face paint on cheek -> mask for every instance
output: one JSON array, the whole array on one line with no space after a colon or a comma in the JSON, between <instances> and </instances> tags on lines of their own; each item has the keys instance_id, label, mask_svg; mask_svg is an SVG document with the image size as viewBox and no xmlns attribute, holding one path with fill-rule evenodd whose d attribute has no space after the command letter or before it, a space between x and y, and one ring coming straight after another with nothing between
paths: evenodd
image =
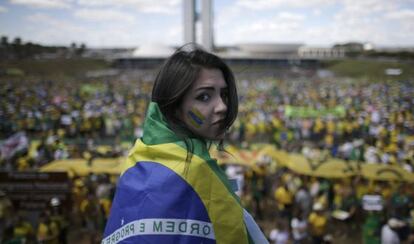
<instances>
[{"instance_id":1,"label":"face paint on cheek","mask_svg":"<svg viewBox=\"0 0 414 244\"><path fill-rule=\"evenodd\" d=\"M189 112L188 110L188 114L190 118L190 123L191 121L192 125L198 128L203 124L205 119L203 115L195 108L192 108Z\"/></svg>"}]
</instances>

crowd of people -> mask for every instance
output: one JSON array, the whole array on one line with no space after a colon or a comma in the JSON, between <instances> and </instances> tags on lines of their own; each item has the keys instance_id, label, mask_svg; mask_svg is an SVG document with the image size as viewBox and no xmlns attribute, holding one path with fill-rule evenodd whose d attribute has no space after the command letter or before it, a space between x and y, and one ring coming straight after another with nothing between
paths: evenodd
<instances>
[{"instance_id":1,"label":"crowd of people","mask_svg":"<svg viewBox=\"0 0 414 244\"><path fill-rule=\"evenodd\" d=\"M307 156L315 154L367 163L397 165L412 173L414 165L414 81L377 82L334 78L324 78L299 76L278 78L236 73L238 80L240 103L238 120L228 133L229 142L245 149L255 142L271 143L288 152L299 152ZM0 134L1 146L0 169L9 171L37 169L53 160L74 158L109 157L124 155L135 140L142 135L142 124L151 93L153 76L150 72L141 74L137 79L116 79L103 82L97 81L80 82L42 81L14 82L0 81ZM262 171L242 169L244 186L240 193L242 201L264 223L270 219L275 226L262 226L269 238L276 243L284 243L289 240L300 244L302 239L329 242L329 237L336 236L340 233L357 233L355 226L363 226L362 238L369 243L380 243L381 239L394 234L402 241L410 239L410 227L413 227L413 201L414 195L412 184L391 182L368 182L363 178L347 179L320 179L296 174L283 168L271 173L264 164ZM15 209L14 219L6 217L7 195L2 193L0 215L3 240L11 241L15 238L25 238L30 243L42 238L58 241L68 235L66 226L72 222L93 233L91 242L99 239L110 208L116 177L90 175L72 178L72 212L62 218L56 211L60 205L55 202L39 216L39 224L30 227L23 214ZM287 114L288 106L307 110L326 111L341 107L343 113L322 113L315 115ZM381 210L364 210L364 196L381 196ZM104 151L97 149L104 144L110 149Z\"/></svg>"},{"instance_id":2,"label":"crowd of people","mask_svg":"<svg viewBox=\"0 0 414 244\"><path fill-rule=\"evenodd\" d=\"M412 243L414 239L413 229L414 225L414 191L411 183L392 181L382 181L368 180L359 176L347 178L324 178L301 175L286 168L279 168L273 173L269 164L260 164L260 170L244 170L237 166L228 166L226 170L229 174L234 176L234 171L241 175L240 180L244 186L240 194L243 203L259 220L270 219L269 223L265 221L260 222L268 237L271 242L280 244L289 243L348 243L352 242L361 243Z\"/></svg>"},{"instance_id":3,"label":"crowd of people","mask_svg":"<svg viewBox=\"0 0 414 244\"><path fill-rule=\"evenodd\" d=\"M60 244L71 243L79 241L85 241L89 243L101 243L103 229L108 218L115 189L115 184L116 178L107 174L94 174L92 173L86 176L76 176L71 179L70 186L70 202L65 202L57 197L51 198L44 209L35 211L26 209L21 209L13 205L9 195L5 191L0 191L0 239L1 243L41 243Z\"/></svg>"},{"instance_id":4,"label":"crowd of people","mask_svg":"<svg viewBox=\"0 0 414 244\"><path fill-rule=\"evenodd\" d=\"M370 163L391 164L398 165L413 173L414 159L414 102L413 98L414 90L412 81L398 82L370 82L347 80L319 80L295 79L287 81L270 79L264 80L243 80L240 85L244 93L241 94L241 111L238 122L238 140L244 140L248 141L267 138L279 147L290 152L303 152L305 156L315 150L327 154L327 156ZM338 106L343 108L343 115L334 113L317 116L287 116L286 112L287 106L311 109L318 111L338 108Z\"/></svg>"},{"instance_id":5,"label":"crowd of people","mask_svg":"<svg viewBox=\"0 0 414 244\"><path fill-rule=\"evenodd\" d=\"M378 82L332 78L328 79L307 79L300 77L295 79L285 80L273 78L239 79L240 113L229 137L233 143L244 145L254 142L270 142L289 152L301 152L306 155L315 151L333 157L370 163L397 164L409 171L413 172L414 146L414 90L412 81ZM17 83L3 82L0 93L3 98L0 107L0 137L3 141L15 133L25 131L31 139L39 139L37 159L28 164L23 164L20 168L25 169L42 165L55 159L80 157L86 149L91 150L96 143L112 145L114 151L119 153L122 142L132 142L142 134L142 124L148 102L152 83L147 81L131 82L114 80L102 83L96 82L85 83L39 82L29 82L23 86ZM343 114L327 113L316 115L287 114L287 106L319 111L332 111L341 106ZM1 167L6 167L3 156ZM16 163L7 166L17 168ZM146 74L145 79L151 79Z\"/></svg>"},{"instance_id":6,"label":"crowd of people","mask_svg":"<svg viewBox=\"0 0 414 244\"><path fill-rule=\"evenodd\" d=\"M38 168L47 163L57 159L84 157L93 153L98 145L107 145L112 146L108 153L110 157L121 153L119 148L124 141L132 143L142 133L141 129L142 123L149 97L151 85L145 82L138 82L134 88L132 83L125 85L120 82L93 83L85 84L73 82L67 83L49 81L45 82L29 82L23 85L5 81L0 88L2 99L0 107L0 137L3 141L19 132L25 132L23 136L28 138L32 141L38 141L32 155L27 155L29 150L13 155L7 152L7 148L2 149L0 168L25 170L33 168ZM16 139L17 143L22 140Z\"/></svg>"}]
</instances>

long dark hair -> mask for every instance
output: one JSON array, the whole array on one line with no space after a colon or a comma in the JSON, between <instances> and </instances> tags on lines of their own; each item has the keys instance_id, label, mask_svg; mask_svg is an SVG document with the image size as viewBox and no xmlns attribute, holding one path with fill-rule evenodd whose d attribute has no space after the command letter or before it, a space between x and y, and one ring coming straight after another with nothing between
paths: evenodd
<instances>
[{"instance_id":1,"label":"long dark hair","mask_svg":"<svg viewBox=\"0 0 414 244\"><path fill-rule=\"evenodd\" d=\"M157 103L161 111L165 117L169 126L174 132L185 140L187 147L187 151L193 153L192 144L187 142L189 137L197 137L190 132L183 122L176 115L176 111L180 106L184 96L189 90L200 74L201 70L204 68L221 70L228 89L227 114L222 125L223 132L231 126L237 117L238 109L238 101L237 90L235 80L233 73L224 61L217 56L204 50L197 45L192 43L184 45L180 48L170 57L164 62L155 80L152 92L152 101ZM222 141L218 144L222 146Z\"/></svg>"}]
</instances>

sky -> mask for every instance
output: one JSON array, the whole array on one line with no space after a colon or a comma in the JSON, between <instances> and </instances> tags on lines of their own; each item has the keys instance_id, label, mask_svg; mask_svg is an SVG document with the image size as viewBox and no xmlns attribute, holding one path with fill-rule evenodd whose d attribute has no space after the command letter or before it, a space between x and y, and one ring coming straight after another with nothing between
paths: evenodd
<instances>
[{"instance_id":1,"label":"sky","mask_svg":"<svg viewBox=\"0 0 414 244\"><path fill-rule=\"evenodd\" d=\"M216 46L224 46L248 43L296 43L317 47L328 47L336 44L354 41L371 43L378 47L414 47L414 0L215 0L213 4L214 18L214 41ZM67 46L74 42L79 44L84 43L88 47L121 47L130 48L148 44L184 45L183 35L182 0L0 0L0 35L8 37L10 41L17 37L21 37L24 43L29 41L46 45L60 45Z\"/></svg>"}]
</instances>

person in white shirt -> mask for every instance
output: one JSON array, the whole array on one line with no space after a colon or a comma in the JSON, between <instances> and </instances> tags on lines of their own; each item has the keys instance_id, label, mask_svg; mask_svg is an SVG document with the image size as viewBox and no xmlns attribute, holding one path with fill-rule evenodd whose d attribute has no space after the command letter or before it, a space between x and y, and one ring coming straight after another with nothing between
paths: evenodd
<instances>
[{"instance_id":1,"label":"person in white shirt","mask_svg":"<svg viewBox=\"0 0 414 244\"><path fill-rule=\"evenodd\" d=\"M272 229L269 235L269 239L275 244L288 244L289 242L289 235L288 224L286 221L282 220L276 222L276 228Z\"/></svg>"},{"instance_id":2,"label":"person in white shirt","mask_svg":"<svg viewBox=\"0 0 414 244\"><path fill-rule=\"evenodd\" d=\"M401 241L396 230L405 226L404 222L395 218L392 218L388 220L388 222L382 227L381 234L381 243L388 244L399 244L402 242Z\"/></svg>"},{"instance_id":3,"label":"person in white shirt","mask_svg":"<svg viewBox=\"0 0 414 244\"><path fill-rule=\"evenodd\" d=\"M308 227L307 218L305 217L303 212L299 209L295 209L293 219L292 217L291 224L291 230L294 244L298 244L303 243L306 238L308 237L307 228Z\"/></svg>"}]
</instances>

